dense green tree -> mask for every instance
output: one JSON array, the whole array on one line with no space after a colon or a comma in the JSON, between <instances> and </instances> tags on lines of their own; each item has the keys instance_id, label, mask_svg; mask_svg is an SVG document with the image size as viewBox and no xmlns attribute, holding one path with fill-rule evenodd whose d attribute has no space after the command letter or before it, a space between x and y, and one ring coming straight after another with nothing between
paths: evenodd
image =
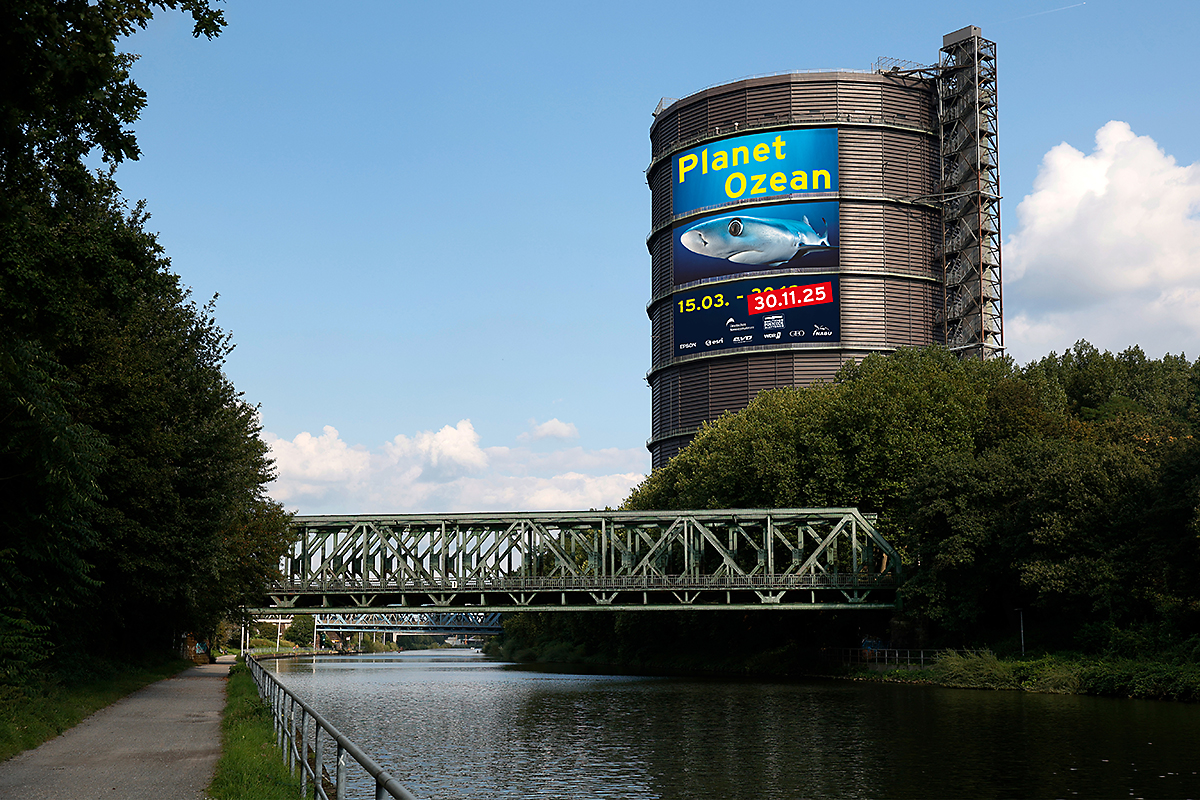
<instances>
[{"instance_id":1,"label":"dense green tree","mask_svg":"<svg viewBox=\"0 0 1200 800\"><path fill-rule=\"evenodd\" d=\"M147 25L156 9L179 9L193 16L195 36L216 37L224 25L223 12L207 0L6 0L0 7L0 182L6 190L0 194L0 215L12 213L38 198L68 205L75 193L89 194L90 176L82 160L94 150L111 163L139 157L136 139L130 127L146 103L145 93L130 79L129 69L137 56L117 51L119 41Z\"/></svg>"},{"instance_id":2,"label":"dense green tree","mask_svg":"<svg viewBox=\"0 0 1200 800\"><path fill-rule=\"evenodd\" d=\"M50 626L57 617L78 609L80 600L96 586L87 557L96 542L91 516L100 491L96 481L103 463L104 439L96 431L73 420L65 405L71 387L62 377L63 370L36 344L14 337L0 347L0 500L6 511L0 519L0 672L0 681L30 674L30 667L48 655Z\"/></svg>"},{"instance_id":3,"label":"dense green tree","mask_svg":"<svg viewBox=\"0 0 1200 800\"><path fill-rule=\"evenodd\" d=\"M232 345L213 319L212 306L197 307L146 225L144 208L127 209L111 176L88 171L83 158L93 153L114 164L139 155L130 127L146 100L128 74L134 56L117 52L118 40L145 26L156 9L181 9L193 15L196 35L215 36L225 22L207 0L105 0L17 0L0 7L0 497L7 511L0 528L0 656L19 667L39 646L70 641L97 653L128 632L160 648L188 629L205 635L272 576L287 542L287 515L263 493L273 468L259 433L257 410L242 399L222 371ZM105 621L103 629L90 623L97 610Z\"/></svg>"},{"instance_id":4,"label":"dense green tree","mask_svg":"<svg viewBox=\"0 0 1200 800\"><path fill-rule=\"evenodd\" d=\"M1039 375L1061 387L1068 409L1073 416L1088 421L1102 421L1119 416L1142 415L1181 430L1193 419L1200 399L1200 372L1183 356L1166 355L1161 359L1148 359L1140 348L1135 346L1115 355L1109 352L1101 352L1084 340L1060 356L1053 353L1025 368L1025 375Z\"/></svg>"},{"instance_id":5,"label":"dense green tree","mask_svg":"<svg viewBox=\"0 0 1200 800\"><path fill-rule=\"evenodd\" d=\"M983 433L988 416L987 391L1012 372L1008 362L960 361L943 348L904 349L888 356L873 355L840 371L835 381L800 389L778 389L759 394L742 413L728 414L702 429L694 441L667 465L651 474L626 500L624 508L857 507L868 513L892 514L906 493L911 480L936 462L972 452ZM903 527L892 532L896 545L906 546Z\"/></svg>"},{"instance_id":6,"label":"dense green tree","mask_svg":"<svg viewBox=\"0 0 1200 800\"><path fill-rule=\"evenodd\" d=\"M312 614L300 614L293 617L293 621L282 637L300 646L311 646L313 642L315 629L315 620Z\"/></svg>"},{"instance_id":7,"label":"dense green tree","mask_svg":"<svg viewBox=\"0 0 1200 800\"><path fill-rule=\"evenodd\" d=\"M1151 459L1138 457L1133 446L1097 440L1048 439L1020 436L975 456L942 463L918 480L911 493L910 522L920 533L919 567L907 588L907 597L947 629L967 636L997 628L1014 608L1040 608L1067 630L1095 616L1123 617L1143 584L1132 564L1144 564L1131 533L1136 528L1138 507L1134 500L1148 490L1153 478Z\"/></svg>"},{"instance_id":8,"label":"dense green tree","mask_svg":"<svg viewBox=\"0 0 1200 800\"><path fill-rule=\"evenodd\" d=\"M949 643L984 643L1015 629L1014 609L1024 609L1048 643L1061 647L1107 647L1130 631L1156 630L1161 643L1200 634L1200 446L1190 433L1197 418L1197 367L1179 355L1151 361L1136 347L1114 356L1081 342L1061 357L1053 354L1018 371L1007 360L962 362L938 348L870 357L841 371L833 383L762 393L742 413L729 414L704 429L674 460L648 477L625 502L632 509L764 506L854 506L880 515L880 527L905 556L908 580L903 589L907 609L930 624Z\"/></svg>"}]
</instances>

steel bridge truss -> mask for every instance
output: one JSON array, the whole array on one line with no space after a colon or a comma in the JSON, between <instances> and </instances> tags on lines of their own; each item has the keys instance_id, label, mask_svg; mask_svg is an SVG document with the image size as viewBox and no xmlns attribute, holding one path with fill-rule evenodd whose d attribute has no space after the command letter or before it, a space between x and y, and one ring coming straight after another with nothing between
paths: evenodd
<instances>
[{"instance_id":1,"label":"steel bridge truss","mask_svg":"<svg viewBox=\"0 0 1200 800\"><path fill-rule=\"evenodd\" d=\"M857 509L716 510L661 512L601 512L295 517L297 540L281 565L282 578L254 612L391 613L416 610L494 612L526 610L831 609L894 608L901 562L895 550Z\"/></svg>"},{"instance_id":2,"label":"steel bridge truss","mask_svg":"<svg viewBox=\"0 0 1200 800\"><path fill-rule=\"evenodd\" d=\"M982 37L978 28L969 27L945 36L936 81L941 141L943 220L943 236L940 248L944 286L944 304L938 316L943 326L946 346L963 356L986 359L1004 352L1001 268L1000 193L999 189L996 44Z\"/></svg>"},{"instance_id":3,"label":"steel bridge truss","mask_svg":"<svg viewBox=\"0 0 1200 800\"><path fill-rule=\"evenodd\" d=\"M498 612L416 612L315 614L314 619L316 631L356 632L361 631L394 633L400 635L495 635L502 632L501 618Z\"/></svg>"}]
</instances>

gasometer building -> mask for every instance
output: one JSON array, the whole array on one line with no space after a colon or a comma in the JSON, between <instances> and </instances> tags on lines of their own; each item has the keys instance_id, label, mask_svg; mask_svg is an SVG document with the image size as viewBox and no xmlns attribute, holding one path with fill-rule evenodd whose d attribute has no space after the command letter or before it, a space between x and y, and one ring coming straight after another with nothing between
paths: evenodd
<instances>
[{"instance_id":1,"label":"gasometer building","mask_svg":"<svg viewBox=\"0 0 1200 800\"><path fill-rule=\"evenodd\" d=\"M647 310L652 326L652 364L647 376L652 392L652 431L648 446L657 469L692 439L701 423L743 408L762 390L831 379L845 362L906 346L945 344L965 357L988 358L1003 350L994 44L970 27L945 36L938 65L926 66L888 60L870 72L795 72L740 80L660 103L651 128L652 159L646 173L652 196L652 227L647 242L652 264L652 294Z\"/></svg>"}]
</instances>

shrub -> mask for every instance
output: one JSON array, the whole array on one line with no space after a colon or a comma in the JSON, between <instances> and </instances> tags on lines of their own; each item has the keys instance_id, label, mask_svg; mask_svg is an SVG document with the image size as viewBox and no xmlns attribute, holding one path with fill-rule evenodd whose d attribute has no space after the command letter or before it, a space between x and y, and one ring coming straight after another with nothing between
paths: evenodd
<instances>
[{"instance_id":1,"label":"shrub","mask_svg":"<svg viewBox=\"0 0 1200 800\"><path fill-rule=\"evenodd\" d=\"M948 650L939 655L932 671L934 680L944 686L962 688L1010 689L1022 688L1016 677L1011 664L1000 662L992 652L986 650L971 654L962 654Z\"/></svg>"}]
</instances>

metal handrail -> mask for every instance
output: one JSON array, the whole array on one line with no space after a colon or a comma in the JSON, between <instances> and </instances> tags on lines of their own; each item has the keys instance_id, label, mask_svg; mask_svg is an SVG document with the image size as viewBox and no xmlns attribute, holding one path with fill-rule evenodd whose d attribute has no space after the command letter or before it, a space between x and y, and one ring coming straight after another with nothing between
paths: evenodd
<instances>
[{"instance_id":1,"label":"metal handrail","mask_svg":"<svg viewBox=\"0 0 1200 800\"><path fill-rule=\"evenodd\" d=\"M976 649L914 649L869 647L843 648L827 652L843 664L849 666L864 664L928 667L933 666L938 660L949 652L967 656L978 656L987 651Z\"/></svg>"},{"instance_id":2,"label":"metal handrail","mask_svg":"<svg viewBox=\"0 0 1200 800\"><path fill-rule=\"evenodd\" d=\"M336 746L332 784L336 800L344 800L348 781L346 755L352 757L375 781L375 800L383 800L387 797L409 800L419 800L315 710L287 688L251 655L246 661L261 697L272 710L277 744L285 753L289 771L293 773L299 764L301 780L301 795L307 797L311 782L313 799L330 800L325 784L329 777L323 761L325 755L321 732L325 732Z\"/></svg>"}]
</instances>

